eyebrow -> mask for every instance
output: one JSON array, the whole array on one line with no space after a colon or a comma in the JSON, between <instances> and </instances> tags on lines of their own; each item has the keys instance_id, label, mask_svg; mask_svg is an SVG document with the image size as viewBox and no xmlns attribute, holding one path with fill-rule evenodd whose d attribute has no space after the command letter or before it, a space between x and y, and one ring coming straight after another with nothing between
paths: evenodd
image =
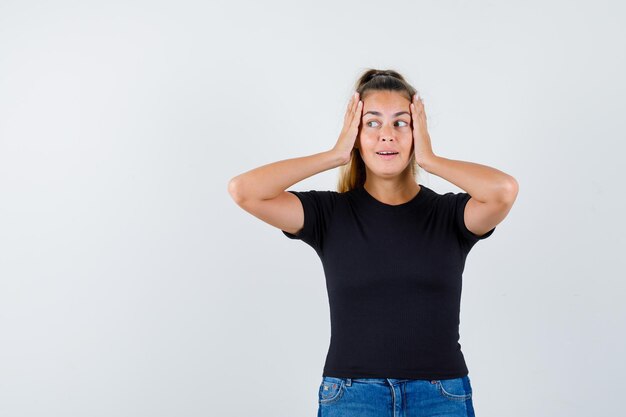
<instances>
[{"instance_id":1,"label":"eyebrow","mask_svg":"<svg viewBox=\"0 0 626 417\"><path fill-rule=\"evenodd\" d=\"M377 111L369 111L362 115L364 116L370 113L377 116L382 116L382 113L381 113ZM396 117L403 114L408 114L410 113L406 111L402 111L394 114L393 116Z\"/></svg>"}]
</instances>

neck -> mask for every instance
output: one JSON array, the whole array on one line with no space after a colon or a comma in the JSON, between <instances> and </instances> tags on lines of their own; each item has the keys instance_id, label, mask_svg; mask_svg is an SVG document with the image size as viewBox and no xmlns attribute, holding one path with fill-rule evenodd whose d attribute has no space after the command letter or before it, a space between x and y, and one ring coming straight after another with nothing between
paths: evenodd
<instances>
[{"instance_id":1,"label":"neck","mask_svg":"<svg viewBox=\"0 0 626 417\"><path fill-rule=\"evenodd\" d=\"M365 182L364 187L368 193L378 200L387 204L395 205L404 203L413 199L420 190L420 187L414 179L410 178L406 178L402 180L400 178L384 179L374 177L370 180L368 177Z\"/></svg>"}]
</instances>

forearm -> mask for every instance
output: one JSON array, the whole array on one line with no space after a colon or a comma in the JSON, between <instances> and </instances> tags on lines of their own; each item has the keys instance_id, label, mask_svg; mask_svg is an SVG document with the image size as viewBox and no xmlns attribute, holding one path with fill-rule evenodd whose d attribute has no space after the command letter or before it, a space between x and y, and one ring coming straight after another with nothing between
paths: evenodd
<instances>
[{"instance_id":1,"label":"forearm","mask_svg":"<svg viewBox=\"0 0 626 417\"><path fill-rule=\"evenodd\" d=\"M516 197L518 186L517 181L511 176L501 171L491 167L471 162L450 159L434 155L424 161L419 165L428 172L438 176L454 184L481 202L501 201L509 201Z\"/></svg>"},{"instance_id":2,"label":"forearm","mask_svg":"<svg viewBox=\"0 0 626 417\"><path fill-rule=\"evenodd\" d=\"M237 202L254 199L270 199L277 196L292 185L321 172L340 166L342 160L339 154L331 150L307 156L288 159L279 161L264 165L246 172L235 177L230 180L228 187L230 193Z\"/></svg>"}]
</instances>

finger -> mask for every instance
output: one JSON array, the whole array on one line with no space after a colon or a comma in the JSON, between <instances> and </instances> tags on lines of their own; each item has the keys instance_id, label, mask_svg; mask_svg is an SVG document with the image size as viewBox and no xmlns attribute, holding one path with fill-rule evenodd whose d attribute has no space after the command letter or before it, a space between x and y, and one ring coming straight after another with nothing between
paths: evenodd
<instances>
[{"instance_id":1,"label":"finger","mask_svg":"<svg viewBox=\"0 0 626 417\"><path fill-rule=\"evenodd\" d=\"M346 116L346 122L351 121L355 110L358 103L358 93L354 93L351 98L350 102L349 103L348 110Z\"/></svg>"},{"instance_id":2,"label":"finger","mask_svg":"<svg viewBox=\"0 0 626 417\"><path fill-rule=\"evenodd\" d=\"M353 119L352 120L352 125L357 128L358 128L361 119L362 107L362 102L363 101L359 100L356 107Z\"/></svg>"},{"instance_id":3,"label":"finger","mask_svg":"<svg viewBox=\"0 0 626 417\"><path fill-rule=\"evenodd\" d=\"M413 103L414 101L415 108L417 111L417 113L420 113L420 110L423 109L423 100L421 96L418 96L420 95L416 93L414 96Z\"/></svg>"},{"instance_id":4,"label":"finger","mask_svg":"<svg viewBox=\"0 0 626 417\"><path fill-rule=\"evenodd\" d=\"M358 93L354 92L356 93L353 93L348 101L347 106L347 112L349 112L353 109L356 98L356 97Z\"/></svg>"},{"instance_id":5,"label":"finger","mask_svg":"<svg viewBox=\"0 0 626 417\"><path fill-rule=\"evenodd\" d=\"M349 114L352 108L354 100L354 94L353 94L348 101L346 108L346 115Z\"/></svg>"},{"instance_id":6,"label":"finger","mask_svg":"<svg viewBox=\"0 0 626 417\"><path fill-rule=\"evenodd\" d=\"M415 102L414 107L415 110L417 115L420 115L423 111L423 103L421 102L421 98Z\"/></svg>"},{"instance_id":7,"label":"finger","mask_svg":"<svg viewBox=\"0 0 626 417\"><path fill-rule=\"evenodd\" d=\"M358 92L357 94L356 92L353 98L353 112L356 111L357 105L358 107L358 102L360 101Z\"/></svg>"}]
</instances>

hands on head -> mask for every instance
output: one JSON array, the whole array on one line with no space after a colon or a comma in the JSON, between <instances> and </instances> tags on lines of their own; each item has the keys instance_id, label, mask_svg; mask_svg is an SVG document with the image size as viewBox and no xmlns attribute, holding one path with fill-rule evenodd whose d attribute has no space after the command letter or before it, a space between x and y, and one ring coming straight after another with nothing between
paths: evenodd
<instances>
[{"instance_id":1,"label":"hands on head","mask_svg":"<svg viewBox=\"0 0 626 417\"><path fill-rule=\"evenodd\" d=\"M333 149L336 152L341 156L342 166L350 162L351 156L359 130L363 105L362 101L359 98L359 93L355 92L352 96L348 104L344 118L344 122L342 130L339 136L338 140Z\"/></svg>"},{"instance_id":2,"label":"hands on head","mask_svg":"<svg viewBox=\"0 0 626 417\"><path fill-rule=\"evenodd\" d=\"M332 150L336 152L341 156L342 166L350 162L352 151L358 138L360 123L362 118L363 102L360 98L359 93L355 92L349 100L344 118L343 128L335 145ZM416 160L419 165L434 155L430 138L427 127L427 119L422 98L415 94L409 106L411 115L414 150Z\"/></svg>"},{"instance_id":3,"label":"hands on head","mask_svg":"<svg viewBox=\"0 0 626 417\"><path fill-rule=\"evenodd\" d=\"M430 138L427 128L427 119L422 98L418 94L414 94L410 107L413 129L414 149L416 160L419 165L423 165L423 162L434 155Z\"/></svg>"}]
</instances>

